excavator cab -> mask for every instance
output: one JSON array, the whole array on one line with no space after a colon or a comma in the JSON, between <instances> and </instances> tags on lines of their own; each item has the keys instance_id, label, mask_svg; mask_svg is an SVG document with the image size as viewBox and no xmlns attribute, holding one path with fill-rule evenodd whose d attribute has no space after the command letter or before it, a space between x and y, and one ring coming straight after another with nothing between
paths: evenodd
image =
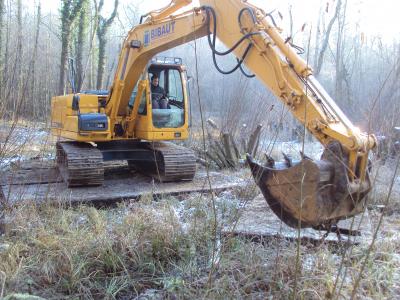
<instances>
[{"instance_id":1,"label":"excavator cab","mask_svg":"<svg viewBox=\"0 0 400 300\"><path fill-rule=\"evenodd\" d=\"M149 78L158 78L158 90L165 92L160 94L152 90L156 87L151 82L151 89L153 126L157 128L177 128L182 127L185 123L185 98L184 87L182 83L185 78L185 73L182 64L180 63L180 59L175 59L173 65L157 64L152 65L149 70Z\"/></svg>"},{"instance_id":2,"label":"excavator cab","mask_svg":"<svg viewBox=\"0 0 400 300\"><path fill-rule=\"evenodd\" d=\"M140 139L151 140L176 140L187 139L188 133L188 98L186 68L182 63L182 58L156 57L151 60L142 78L148 81L148 89L140 99L140 103L137 111L138 119L136 123L135 136ZM138 88L135 88L132 95L129 105L133 108L137 97ZM153 84L156 77L157 79L157 86Z\"/></svg>"}]
</instances>

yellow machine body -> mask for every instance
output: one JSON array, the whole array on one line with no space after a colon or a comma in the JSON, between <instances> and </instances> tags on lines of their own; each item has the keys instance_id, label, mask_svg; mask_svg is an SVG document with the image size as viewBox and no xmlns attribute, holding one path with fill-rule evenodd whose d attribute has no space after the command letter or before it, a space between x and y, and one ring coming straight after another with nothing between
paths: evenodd
<instances>
[{"instance_id":1,"label":"yellow machine body","mask_svg":"<svg viewBox=\"0 0 400 300\"><path fill-rule=\"evenodd\" d=\"M109 129L103 132L91 131L79 132L78 112L72 108L73 99L74 95L72 94L67 94L69 95L53 97L51 105L52 113L51 119L52 133L55 136L67 139L84 142L99 141L111 140L111 132ZM99 95L80 95L80 113L91 114L99 113L101 111L99 107Z\"/></svg>"},{"instance_id":2,"label":"yellow machine body","mask_svg":"<svg viewBox=\"0 0 400 300\"><path fill-rule=\"evenodd\" d=\"M82 93L54 97L52 100L52 114L51 118L52 130L52 134L59 137L80 142L103 142L115 140L124 140L135 139L151 141L159 141L184 140L188 138L189 116L188 110L189 106L188 99L187 82L184 65L154 64L148 68L152 69L156 68L160 70L172 70L179 75L178 86L180 91L182 107L181 109L153 110L152 103L150 85L150 79L140 80L131 97L133 101L132 105L127 105L126 110L126 116L119 119L124 122L123 133L119 135L111 130L109 117L105 115L105 104L108 96ZM86 130L79 128L79 115L104 114L107 119L106 130ZM164 126L156 126L156 119L159 118L162 112L164 118L172 117L173 114L180 114L181 120L177 126L169 127L166 121ZM74 108L74 98L79 97L79 109ZM144 77L151 77L146 70Z\"/></svg>"}]
</instances>

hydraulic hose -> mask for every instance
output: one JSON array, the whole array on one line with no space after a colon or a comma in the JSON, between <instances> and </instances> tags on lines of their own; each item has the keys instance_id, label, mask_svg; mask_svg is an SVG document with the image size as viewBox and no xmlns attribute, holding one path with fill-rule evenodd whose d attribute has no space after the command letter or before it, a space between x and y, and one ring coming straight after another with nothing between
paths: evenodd
<instances>
[{"instance_id":1,"label":"hydraulic hose","mask_svg":"<svg viewBox=\"0 0 400 300\"><path fill-rule=\"evenodd\" d=\"M242 63L240 66L240 70L244 76L248 78L253 78L257 76L254 74L248 74L243 68ZM237 59L238 64L239 63L239 59Z\"/></svg>"},{"instance_id":2,"label":"hydraulic hose","mask_svg":"<svg viewBox=\"0 0 400 300\"><path fill-rule=\"evenodd\" d=\"M231 48L226 51L220 51L216 50L216 45L217 19L216 14L213 8L205 6L202 8L206 11L208 27L208 33L207 37L209 45L212 51L212 56L214 65L217 70L221 73L226 75L234 73L239 67L245 76L251 78L255 76L246 74L242 68L242 65L253 45L251 42L247 47L240 60L237 59L238 63L234 68L228 71L222 70L217 63L216 56L225 56L231 53L238 47L247 39L247 40L252 36L257 35L262 33L260 32L255 32L247 33L234 44ZM244 12L249 11L252 18L256 23L256 19L253 12L249 8L245 8L240 11L238 18L239 24L242 29L241 18ZM211 19L211 15L213 19L213 30L211 31L210 27ZM213 36L211 39L211 34Z\"/></svg>"}]
</instances>

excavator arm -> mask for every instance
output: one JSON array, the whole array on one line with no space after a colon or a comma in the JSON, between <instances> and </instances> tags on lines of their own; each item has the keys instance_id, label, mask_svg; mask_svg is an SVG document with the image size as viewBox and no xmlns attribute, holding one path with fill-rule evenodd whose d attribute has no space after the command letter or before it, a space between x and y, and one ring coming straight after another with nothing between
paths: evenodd
<instances>
[{"instance_id":1,"label":"excavator arm","mask_svg":"<svg viewBox=\"0 0 400 300\"><path fill-rule=\"evenodd\" d=\"M160 10L151 12L143 17L144 23L133 28L129 33L124 43L115 77L107 103L106 112L109 117L111 127L124 122L134 122L134 117L126 118L126 108L131 94L149 60L158 53L201 37L206 36L213 55L213 61L218 70L225 74L231 73L244 65L279 99L284 103L291 112L325 147L321 160L317 161L304 157L300 162L262 166L248 156L248 161L256 181L273 211L286 223L291 226L327 228L335 224L341 219L349 217L361 212L365 205L365 198L371 187L368 175L368 152L376 146L376 138L372 135L362 133L350 121L312 75L312 70L308 65L296 52L290 41L283 38L272 17L259 8L244 0L200 0L201 6L176 15L178 10L190 4L192 0L173 0L170 5ZM236 56L238 63L234 69L225 72L218 65L217 57L232 53ZM227 47L228 51L219 51L216 46L216 38Z\"/></svg>"}]
</instances>

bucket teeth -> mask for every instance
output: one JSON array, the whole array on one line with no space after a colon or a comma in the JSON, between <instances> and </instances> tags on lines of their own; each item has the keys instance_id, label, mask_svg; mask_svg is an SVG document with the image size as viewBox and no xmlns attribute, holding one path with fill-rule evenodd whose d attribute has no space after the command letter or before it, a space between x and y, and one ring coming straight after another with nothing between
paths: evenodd
<instances>
[{"instance_id":1,"label":"bucket teeth","mask_svg":"<svg viewBox=\"0 0 400 300\"><path fill-rule=\"evenodd\" d=\"M301 151L300 152L300 156L303 158L301 159L306 159L313 160L311 158L306 155Z\"/></svg>"},{"instance_id":2,"label":"bucket teeth","mask_svg":"<svg viewBox=\"0 0 400 300\"><path fill-rule=\"evenodd\" d=\"M293 166L292 158L288 155L283 152L282 153L282 154L284 158L286 166L289 168Z\"/></svg>"},{"instance_id":3,"label":"bucket teeth","mask_svg":"<svg viewBox=\"0 0 400 300\"><path fill-rule=\"evenodd\" d=\"M265 166L270 168L274 168L275 166L275 160L270 156L266 153L265 154L266 158L266 162Z\"/></svg>"}]
</instances>

